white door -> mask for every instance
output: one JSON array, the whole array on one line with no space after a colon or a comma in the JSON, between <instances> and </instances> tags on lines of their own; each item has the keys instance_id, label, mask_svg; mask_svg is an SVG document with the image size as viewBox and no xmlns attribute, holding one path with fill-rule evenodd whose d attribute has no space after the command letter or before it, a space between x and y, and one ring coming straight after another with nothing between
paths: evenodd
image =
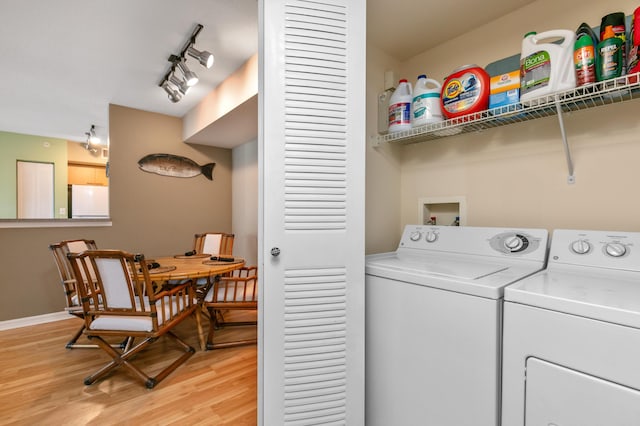
<instances>
[{"instance_id":1,"label":"white door","mask_svg":"<svg viewBox=\"0 0 640 426\"><path fill-rule=\"evenodd\" d=\"M54 218L54 163L49 163L22 161L17 161L17 219L50 219Z\"/></svg>"},{"instance_id":2,"label":"white door","mask_svg":"<svg viewBox=\"0 0 640 426\"><path fill-rule=\"evenodd\" d=\"M259 364L259 424L267 425L344 424L364 425L364 214L365 110L365 0L269 0L260 2L260 124L259 147L260 183L259 263L261 267Z\"/></svg>"}]
</instances>

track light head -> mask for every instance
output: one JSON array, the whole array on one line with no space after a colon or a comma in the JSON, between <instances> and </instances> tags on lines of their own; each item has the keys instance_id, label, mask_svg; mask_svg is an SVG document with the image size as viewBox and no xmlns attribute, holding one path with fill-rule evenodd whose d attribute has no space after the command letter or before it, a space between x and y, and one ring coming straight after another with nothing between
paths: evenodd
<instances>
[{"instance_id":1,"label":"track light head","mask_svg":"<svg viewBox=\"0 0 640 426\"><path fill-rule=\"evenodd\" d=\"M172 85L168 80L165 80L162 85L162 86L168 94L168 98L171 102L175 103L179 102L182 98L183 95L177 87Z\"/></svg>"},{"instance_id":2,"label":"track light head","mask_svg":"<svg viewBox=\"0 0 640 426\"><path fill-rule=\"evenodd\" d=\"M190 46L187 51L188 54L199 61L199 63L207 68L211 68L214 62L214 55L207 51L199 51L192 46Z\"/></svg>"},{"instance_id":3,"label":"track light head","mask_svg":"<svg viewBox=\"0 0 640 426\"><path fill-rule=\"evenodd\" d=\"M169 83L177 88L181 94L182 96L186 95L190 88L191 88L184 79L181 80L176 77L175 74L171 74L169 78Z\"/></svg>"},{"instance_id":4,"label":"track light head","mask_svg":"<svg viewBox=\"0 0 640 426\"><path fill-rule=\"evenodd\" d=\"M89 151L93 153L97 152L97 148L94 146L99 144L100 143L100 139L96 136L95 129L95 125L91 125L89 132L85 132L86 137L86 141L84 147Z\"/></svg>"},{"instance_id":5,"label":"track light head","mask_svg":"<svg viewBox=\"0 0 640 426\"><path fill-rule=\"evenodd\" d=\"M188 86L193 86L198 83L198 78L196 74L188 69L184 60L185 59L180 59L176 64L177 68L181 71Z\"/></svg>"}]
</instances>

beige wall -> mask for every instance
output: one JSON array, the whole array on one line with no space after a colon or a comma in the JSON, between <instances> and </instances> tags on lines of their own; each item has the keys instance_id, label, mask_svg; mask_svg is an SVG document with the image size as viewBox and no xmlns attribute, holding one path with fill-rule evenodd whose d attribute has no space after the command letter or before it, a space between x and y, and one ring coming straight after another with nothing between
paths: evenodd
<instances>
[{"instance_id":1,"label":"beige wall","mask_svg":"<svg viewBox=\"0 0 640 426\"><path fill-rule=\"evenodd\" d=\"M110 106L110 194L112 227L84 228L0 229L0 253L2 276L0 282L0 321L61 311L65 305L53 260L47 247L50 243L64 239L93 238L101 248L121 248L129 251L145 253L149 257L183 252L191 248L194 233L209 230L231 231L231 150L202 146L190 146L182 142L182 123L178 118L117 106ZM140 171L136 161L149 153L167 153L185 156L201 164L216 162L213 182L201 176L183 179L161 176Z\"/></svg>"},{"instance_id":2,"label":"beige wall","mask_svg":"<svg viewBox=\"0 0 640 426\"><path fill-rule=\"evenodd\" d=\"M233 171L232 176L232 206L234 242L234 255L244 257L247 265L257 265L258 235L258 141L254 140L234 148L232 152Z\"/></svg>"},{"instance_id":3,"label":"beige wall","mask_svg":"<svg viewBox=\"0 0 640 426\"><path fill-rule=\"evenodd\" d=\"M376 199L382 188L384 197L389 195L388 183L399 180L400 212L398 217L392 196L383 212L372 212L367 208L367 253L376 252L383 245L373 239L370 233L390 226L386 214L399 219L393 225L396 245L402 225L419 221L418 199L426 197L466 196L468 225L485 226L598 229L640 231L640 197L636 188L640 181L638 133L640 135L639 102L633 101L564 115L566 129L575 165L576 184L567 184L567 170L557 118L551 117L489 130L396 148L399 152L399 166L382 169L371 166L382 162L393 163L387 146L368 150L367 199ZM637 7L637 1L562 1L540 0L491 24L474 30L400 64L375 62L379 57L368 58L369 73L375 72L374 77L382 80L384 69L393 69L398 77L413 81L418 74L425 73L440 81L459 66L470 63L485 66L491 62L520 52L520 43L524 33L531 30L542 31L558 28L576 29L582 21L597 27L602 16L619 10L629 14ZM378 82L369 81L367 86L372 90ZM376 131L369 123L368 128L372 135ZM376 104L368 100L368 105L372 110ZM379 201L374 201L377 207L384 204Z\"/></svg>"},{"instance_id":4,"label":"beige wall","mask_svg":"<svg viewBox=\"0 0 640 426\"><path fill-rule=\"evenodd\" d=\"M402 227L400 218L401 206L400 188L401 184L401 163L402 147L387 145L373 148L373 138L377 135L378 105L378 95L384 90L384 71L398 69L399 63L389 56L369 43L367 47L367 106L366 119L367 137L366 160L365 238L366 252L373 253L393 250L397 246Z\"/></svg>"}]
</instances>

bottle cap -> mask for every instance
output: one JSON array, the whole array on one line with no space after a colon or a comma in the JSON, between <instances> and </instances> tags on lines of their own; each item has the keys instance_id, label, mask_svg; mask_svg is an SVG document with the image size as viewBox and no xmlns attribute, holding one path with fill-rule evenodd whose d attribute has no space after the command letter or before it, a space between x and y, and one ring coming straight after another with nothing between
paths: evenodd
<instances>
[{"instance_id":1,"label":"bottle cap","mask_svg":"<svg viewBox=\"0 0 640 426\"><path fill-rule=\"evenodd\" d=\"M607 39L612 38L616 36L614 30L613 31L613 26L609 25L605 27L605 30L603 34L601 42Z\"/></svg>"}]
</instances>

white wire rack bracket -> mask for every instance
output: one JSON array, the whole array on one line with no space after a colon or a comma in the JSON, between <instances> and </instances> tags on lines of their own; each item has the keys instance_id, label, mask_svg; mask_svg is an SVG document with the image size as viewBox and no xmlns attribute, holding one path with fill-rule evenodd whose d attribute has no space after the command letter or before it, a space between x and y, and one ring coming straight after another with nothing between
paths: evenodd
<instances>
[{"instance_id":1,"label":"white wire rack bracket","mask_svg":"<svg viewBox=\"0 0 640 426\"><path fill-rule=\"evenodd\" d=\"M640 98L640 73L635 73L565 91L543 96L524 102L491 109L468 115L430 124L404 131L373 136L373 146L377 147L384 143L393 143L408 144L428 141L465 133L478 132L483 130L555 115L558 117L568 169L568 183L575 183L574 169L569 146L564 128L563 113L588 109L599 106L627 101L636 98Z\"/></svg>"}]
</instances>

